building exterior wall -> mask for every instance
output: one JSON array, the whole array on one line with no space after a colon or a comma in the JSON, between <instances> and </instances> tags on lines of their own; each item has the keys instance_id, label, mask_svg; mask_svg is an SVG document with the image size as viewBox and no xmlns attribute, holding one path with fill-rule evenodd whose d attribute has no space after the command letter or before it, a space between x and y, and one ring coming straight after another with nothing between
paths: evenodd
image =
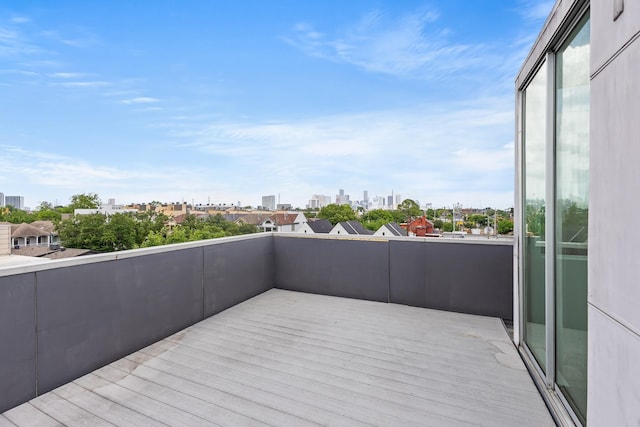
<instances>
[{"instance_id":1,"label":"building exterior wall","mask_svg":"<svg viewBox=\"0 0 640 427\"><path fill-rule=\"evenodd\" d=\"M590 237L588 310L589 332L589 378L588 423L592 425L640 425L640 311L637 306L640 299L638 248L640 230L637 226L618 227L612 219L623 213L639 212L640 204L637 195L640 188L640 176L637 169L640 162L640 39L640 1L625 0L623 13L614 21L614 1L591 0L592 25L591 66L591 161L589 233Z\"/></svg>"},{"instance_id":2,"label":"building exterior wall","mask_svg":"<svg viewBox=\"0 0 640 427\"><path fill-rule=\"evenodd\" d=\"M10 225L0 224L0 256L5 255L9 255L11 252L11 246L10 248L11 240L11 229Z\"/></svg>"}]
</instances>

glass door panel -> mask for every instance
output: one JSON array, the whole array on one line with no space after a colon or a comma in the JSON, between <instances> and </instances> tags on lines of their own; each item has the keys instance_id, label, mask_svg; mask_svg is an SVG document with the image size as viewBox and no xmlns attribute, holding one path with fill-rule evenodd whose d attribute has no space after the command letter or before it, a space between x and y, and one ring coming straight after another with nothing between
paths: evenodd
<instances>
[{"instance_id":1,"label":"glass door panel","mask_svg":"<svg viewBox=\"0 0 640 427\"><path fill-rule=\"evenodd\" d=\"M523 272L524 284L524 308L525 314L524 341L544 372L546 368L545 299L545 213L546 125L547 103L547 66L543 64L525 91L524 98L524 220L523 252L524 256Z\"/></svg>"},{"instance_id":2,"label":"glass door panel","mask_svg":"<svg viewBox=\"0 0 640 427\"><path fill-rule=\"evenodd\" d=\"M589 119L590 79L589 73L590 41L589 15L586 15L556 55L556 128L555 241L555 291L556 304L555 347L556 383L583 423L586 413L587 391L587 255L588 233L589 165Z\"/></svg>"}]
</instances>

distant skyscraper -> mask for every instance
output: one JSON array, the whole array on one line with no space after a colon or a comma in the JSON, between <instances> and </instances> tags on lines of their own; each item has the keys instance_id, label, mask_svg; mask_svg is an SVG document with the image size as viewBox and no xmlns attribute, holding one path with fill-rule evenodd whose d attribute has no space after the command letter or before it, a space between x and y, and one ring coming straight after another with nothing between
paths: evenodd
<instances>
[{"instance_id":1,"label":"distant skyscraper","mask_svg":"<svg viewBox=\"0 0 640 427\"><path fill-rule=\"evenodd\" d=\"M396 194L395 197L395 204L396 206L400 204L403 200L400 194Z\"/></svg>"},{"instance_id":2,"label":"distant skyscraper","mask_svg":"<svg viewBox=\"0 0 640 427\"><path fill-rule=\"evenodd\" d=\"M262 196L262 207L269 210L275 210L276 206L276 200L275 195L270 195L266 196Z\"/></svg>"},{"instance_id":3,"label":"distant skyscraper","mask_svg":"<svg viewBox=\"0 0 640 427\"><path fill-rule=\"evenodd\" d=\"M4 207L5 203L5 198L3 193L1 191L0 194L0 207Z\"/></svg>"},{"instance_id":4,"label":"distant skyscraper","mask_svg":"<svg viewBox=\"0 0 640 427\"><path fill-rule=\"evenodd\" d=\"M364 190L363 195L363 202L365 209L368 209L369 207L369 202L368 191L366 190Z\"/></svg>"},{"instance_id":5,"label":"distant skyscraper","mask_svg":"<svg viewBox=\"0 0 640 427\"><path fill-rule=\"evenodd\" d=\"M341 205L348 204L349 206L350 202L350 196L345 194L343 189L340 189L338 195L336 195L336 204Z\"/></svg>"},{"instance_id":6,"label":"distant skyscraper","mask_svg":"<svg viewBox=\"0 0 640 427\"><path fill-rule=\"evenodd\" d=\"M15 208L20 210L24 209L24 197L22 196L6 196L5 198L5 202L7 206L11 206Z\"/></svg>"},{"instance_id":7,"label":"distant skyscraper","mask_svg":"<svg viewBox=\"0 0 640 427\"><path fill-rule=\"evenodd\" d=\"M391 195L387 197L387 205L388 209L393 209L393 204L394 206L393 199L393 195Z\"/></svg>"},{"instance_id":8,"label":"distant skyscraper","mask_svg":"<svg viewBox=\"0 0 640 427\"><path fill-rule=\"evenodd\" d=\"M314 194L309 201L307 205L307 208L314 209L319 209L330 204L331 204L331 196L329 196Z\"/></svg>"}]
</instances>

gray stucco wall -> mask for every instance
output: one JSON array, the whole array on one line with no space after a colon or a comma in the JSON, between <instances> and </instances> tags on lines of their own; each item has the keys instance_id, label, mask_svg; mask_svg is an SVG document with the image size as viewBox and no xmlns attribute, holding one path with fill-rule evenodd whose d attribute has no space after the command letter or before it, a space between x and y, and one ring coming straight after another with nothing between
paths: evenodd
<instances>
[{"instance_id":1,"label":"gray stucco wall","mask_svg":"<svg viewBox=\"0 0 640 427\"><path fill-rule=\"evenodd\" d=\"M274 253L273 240L270 235L265 235L263 238L233 242L207 246L203 248L204 268L204 316L208 317L272 288L274 281Z\"/></svg>"},{"instance_id":2,"label":"gray stucco wall","mask_svg":"<svg viewBox=\"0 0 640 427\"><path fill-rule=\"evenodd\" d=\"M388 302L389 267L388 258L388 242L384 240L353 240L330 238L329 239L275 236L274 240L275 256L275 287L288 290L384 302Z\"/></svg>"},{"instance_id":3,"label":"gray stucco wall","mask_svg":"<svg viewBox=\"0 0 640 427\"><path fill-rule=\"evenodd\" d=\"M0 412L17 405L35 396L36 390L36 375L35 364L36 360L35 311L35 273L0 278Z\"/></svg>"},{"instance_id":4,"label":"gray stucco wall","mask_svg":"<svg viewBox=\"0 0 640 427\"><path fill-rule=\"evenodd\" d=\"M390 302L414 306L498 317L511 320L513 316L513 290L511 284L513 276L513 266L511 262L513 248L511 244L480 245L457 242L446 243L438 242L434 243L402 241L390 241Z\"/></svg>"},{"instance_id":5,"label":"gray stucco wall","mask_svg":"<svg viewBox=\"0 0 640 427\"><path fill-rule=\"evenodd\" d=\"M513 315L513 271L511 242L479 244L475 242L465 242L404 239L391 240L370 238L345 240L340 239L294 236L275 236L275 287L290 290L394 303L512 319Z\"/></svg>"},{"instance_id":6,"label":"gray stucco wall","mask_svg":"<svg viewBox=\"0 0 640 427\"><path fill-rule=\"evenodd\" d=\"M28 400L172 334L213 314L270 289L273 283L273 238L265 234L235 239L228 239L102 255L17 269L15 275L0 270L0 412Z\"/></svg>"},{"instance_id":7,"label":"gray stucco wall","mask_svg":"<svg viewBox=\"0 0 640 427\"><path fill-rule=\"evenodd\" d=\"M591 68L589 218L588 289L588 408L587 421L589 425L640 425L640 311L637 306L640 299L638 251L640 236L640 228L634 225L619 227L612 224L611 218L619 218L622 212L636 213L640 208L640 202L637 196L640 185L639 165L640 157L640 0L624 0L622 14L614 20L613 1L591 0Z\"/></svg>"},{"instance_id":8,"label":"gray stucco wall","mask_svg":"<svg viewBox=\"0 0 640 427\"><path fill-rule=\"evenodd\" d=\"M202 289L202 249L187 249L171 252L37 272L38 393L41 394L182 329L203 318Z\"/></svg>"}]
</instances>

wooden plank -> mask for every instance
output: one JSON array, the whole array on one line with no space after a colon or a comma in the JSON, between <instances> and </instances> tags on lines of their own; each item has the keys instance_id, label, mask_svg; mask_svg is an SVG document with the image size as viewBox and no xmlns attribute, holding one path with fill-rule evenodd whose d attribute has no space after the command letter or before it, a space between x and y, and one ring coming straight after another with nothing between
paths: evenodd
<instances>
[{"instance_id":1,"label":"wooden plank","mask_svg":"<svg viewBox=\"0 0 640 427\"><path fill-rule=\"evenodd\" d=\"M102 427L114 425L105 420L78 407L53 392L50 392L33 399L30 403L43 412L51 416L66 426L87 426L85 427L98 426Z\"/></svg>"},{"instance_id":2,"label":"wooden plank","mask_svg":"<svg viewBox=\"0 0 640 427\"><path fill-rule=\"evenodd\" d=\"M5 412L3 415L14 424L21 427L56 427L63 425L55 419L41 411L30 403L26 403Z\"/></svg>"},{"instance_id":3,"label":"wooden plank","mask_svg":"<svg viewBox=\"0 0 640 427\"><path fill-rule=\"evenodd\" d=\"M108 399L83 387L73 382L56 389L56 394L77 406L103 419L116 425L139 426L146 426L152 423L159 425L167 425L158 420L154 420L119 403Z\"/></svg>"}]
</instances>

